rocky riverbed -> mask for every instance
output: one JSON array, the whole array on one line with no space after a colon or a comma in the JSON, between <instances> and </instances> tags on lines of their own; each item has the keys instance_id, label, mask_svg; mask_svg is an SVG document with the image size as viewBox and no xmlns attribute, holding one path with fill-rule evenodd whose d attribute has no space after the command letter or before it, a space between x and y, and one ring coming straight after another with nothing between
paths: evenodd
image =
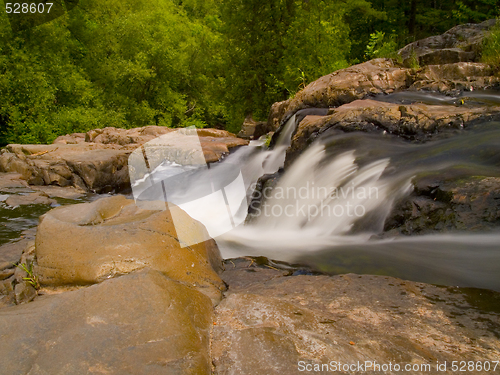
<instances>
[{"instance_id":1,"label":"rocky riverbed","mask_svg":"<svg viewBox=\"0 0 500 375\"><path fill-rule=\"evenodd\" d=\"M8 145L0 154L0 206L12 216L3 221L11 226L0 249L0 342L1 374L212 374L385 373L458 373L451 364L474 361L474 374L500 372L500 294L492 290L431 285L382 275L322 274L311 268L258 257L223 259L216 241L205 241L207 228L186 214L175 225L169 210L148 210L123 195L107 195L97 199L95 194L130 190L127 161L130 152L172 129L149 127L128 130L109 128L60 137L51 145ZM299 110L317 108L297 117L297 126L286 154L285 171L320 137L356 133L392 137L409 146L474 134L474 128L500 120L498 70L479 62L481 41L492 21L477 25L464 25L400 50L401 62L381 58L338 71L313 82L292 99L273 105L267 124L247 125L245 137L252 138L251 130L275 130L274 144L288 119ZM413 192L396 202L379 236L386 237L461 231L498 231L500 220L500 173L496 149L485 150L488 168L471 171L467 166L418 176L412 180ZM248 142L222 130L198 130L206 162L217 162ZM283 172L261 178L259 188L276 186ZM409 68L408 56L417 57L420 67Z\"/></svg>"}]
</instances>

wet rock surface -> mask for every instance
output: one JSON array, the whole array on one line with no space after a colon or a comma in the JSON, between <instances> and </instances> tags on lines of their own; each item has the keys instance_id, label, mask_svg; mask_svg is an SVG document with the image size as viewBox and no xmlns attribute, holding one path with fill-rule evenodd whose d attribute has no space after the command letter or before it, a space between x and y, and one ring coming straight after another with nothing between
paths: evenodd
<instances>
[{"instance_id":1,"label":"wet rock surface","mask_svg":"<svg viewBox=\"0 0 500 375\"><path fill-rule=\"evenodd\" d=\"M382 276L360 276L352 274L337 276L286 276L287 271L232 259L221 276L229 284L225 299L216 307L214 324L211 336L212 358L216 374L300 374L299 362L305 365L323 365L332 362L351 363L375 361L380 364L397 363L401 365L430 364L435 374L437 361L495 361L500 353L500 297L498 293L483 290L444 288ZM423 371L406 371L405 373L419 374ZM398 371L383 371L387 374L394 374ZM449 367L445 373L455 373ZM367 369L366 373L377 373Z\"/></svg>"},{"instance_id":2,"label":"wet rock surface","mask_svg":"<svg viewBox=\"0 0 500 375\"><path fill-rule=\"evenodd\" d=\"M423 142L441 138L459 133L473 124L487 121L500 120L500 106L472 106L430 105L421 103L409 104L394 104L368 99L352 102L331 110L327 116L306 116L300 123L292 139L292 144L287 151L286 166L290 165L314 140L328 132L342 132L347 133L356 131L379 134L385 133L392 134L413 142Z\"/></svg>"},{"instance_id":3,"label":"wet rock surface","mask_svg":"<svg viewBox=\"0 0 500 375\"><path fill-rule=\"evenodd\" d=\"M46 194L39 192L41 193L34 193L23 195L12 195L5 200L5 203L10 206L15 207L22 205L31 205L36 204L51 205L56 203L55 199L50 199Z\"/></svg>"},{"instance_id":4,"label":"wet rock surface","mask_svg":"<svg viewBox=\"0 0 500 375\"><path fill-rule=\"evenodd\" d=\"M267 124L279 129L273 137L273 142L278 138L285 123L295 112L305 109L329 108L328 113L308 115L299 122L286 155L285 169L289 167L313 142L340 134L360 132L398 137L412 144L439 140L457 135L467 135L488 123L500 119L498 68L479 62L482 42L488 30L495 24L495 19L478 24L459 25L444 34L412 43L399 51L403 64L387 59L376 59L341 70L320 78L306 87L293 98L273 105ZM414 179L414 191L410 196L398 202L386 222L384 235L419 234L459 230L488 231L498 227L497 173L469 170L468 174L455 176L435 176L428 186ZM417 66L410 69L411 58ZM393 99L400 95L402 100Z\"/></svg>"},{"instance_id":5,"label":"wet rock surface","mask_svg":"<svg viewBox=\"0 0 500 375\"><path fill-rule=\"evenodd\" d=\"M434 177L415 181L416 188L414 192L397 204L390 217L386 220L385 231L389 234L399 234L410 235L463 230L480 232L497 231L500 224L500 177L484 177L478 176L472 178L456 179L448 181Z\"/></svg>"}]
</instances>

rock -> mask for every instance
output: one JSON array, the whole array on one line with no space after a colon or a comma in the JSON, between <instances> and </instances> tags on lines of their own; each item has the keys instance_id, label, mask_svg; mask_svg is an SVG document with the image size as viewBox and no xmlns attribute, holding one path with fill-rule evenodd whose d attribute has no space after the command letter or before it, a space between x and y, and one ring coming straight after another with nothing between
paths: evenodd
<instances>
[{"instance_id":1,"label":"rock","mask_svg":"<svg viewBox=\"0 0 500 375\"><path fill-rule=\"evenodd\" d=\"M0 191L12 192L12 189L22 188L26 188L29 186L26 181L22 179L22 175L17 173L0 173Z\"/></svg>"},{"instance_id":2,"label":"rock","mask_svg":"<svg viewBox=\"0 0 500 375\"><path fill-rule=\"evenodd\" d=\"M447 179L445 175L417 179L414 183L416 187L413 193L396 204L385 224L385 231L390 233L409 235L462 230L483 232L496 230L500 224L500 177L475 177Z\"/></svg>"},{"instance_id":3,"label":"rock","mask_svg":"<svg viewBox=\"0 0 500 375\"><path fill-rule=\"evenodd\" d=\"M301 109L315 107L321 108L339 107L349 103L375 95L391 93L395 91L410 90L415 91L419 90L436 91L446 94L458 93L464 90L483 89L500 86L500 79L489 65L480 63L469 62L441 65L432 65L419 69L410 69L398 68L388 59L376 59L341 70L320 78L309 85L292 99L284 102L275 103L271 109L268 126L284 125L287 119ZM279 135L279 130L275 136Z\"/></svg>"},{"instance_id":4,"label":"rock","mask_svg":"<svg viewBox=\"0 0 500 375\"><path fill-rule=\"evenodd\" d=\"M488 303L500 301L500 295L494 292L443 288L386 277L349 275L339 276L312 276L278 277L233 290L230 283L226 298L216 307L214 327L211 336L212 359L215 367L214 374L301 374L306 365L328 365L332 362L351 363L374 361L380 364L429 364L434 372L437 361L493 361L500 353L499 333L500 309L488 310ZM397 371L384 371L385 375L401 373ZM423 372L410 370L403 373L418 374ZM331 368L327 371L340 372ZM449 367L447 373L453 373Z\"/></svg>"},{"instance_id":5,"label":"rock","mask_svg":"<svg viewBox=\"0 0 500 375\"><path fill-rule=\"evenodd\" d=\"M22 239L15 242L8 243L0 246L0 270L4 270L4 269L13 267L13 263L17 263L20 260L24 250L30 245L30 239Z\"/></svg>"},{"instance_id":6,"label":"rock","mask_svg":"<svg viewBox=\"0 0 500 375\"><path fill-rule=\"evenodd\" d=\"M293 99L278 103L273 106L268 124L275 127L277 122L281 125L298 110L311 107L337 107L355 100L364 98L369 95L388 93L407 88L410 78L410 70L396 66L391 59L375 59L367 62L334 72L328 75L324 76L313 82L297 93ZM275 114L282 114L278 120L274 119Z\"/></svg>"},{"instance_id":7,"label":"rock","mask_svg":"<svg viewBox=\"0 0 500 375\"><path fill-rule=\"evenodd\" d=\"M27 282L22 282L17 284L16 284L14 289L15 299L17 304L26 303L31 301L37 296L37 292L35 288Z\"/></svg>"},{"instance_id":8,"label":"rock","mask_svg":"<svg viewBox=\"0 0 500 375\"><path fill-rule=\"evenodd\" d=\"M12 306L14 305L14 301L10 295L1 295L0 293L0 309L4 308L5 307Z\"/></svg>"},{"instance_id":9,"label":"rock","mask_svg":"<svg viewBox=\"0 0 500 375\"><path fill-rule=\"evenodd\" d=\"M409 44L398 52L407 66L414 57L420 62L421 68L406 68L388 59L376 59L333 72L311 83L289 100L275 103L271 108L267 125L272 130L278 129L299 109L314 107L321 108L338 107L351 102L378 94L389 93L405 90L432 90L448 94L466 90L500 87L500 79L496 73L498 69L477 61L486 31L495 24L495 19L478 24L468 24L456 26L442 35L432 37Z\"/></svg>"},{"instance_id":10,"label":"rock","mask_svg":"<svg viewBox=\"0 0 500 375\"><path fill-rule=\"evenodd\" d=\"M21 175L30 185L56 185L62 187L72 186L82 190L103 193L115 191L122 191L130 188L130 181L128 171L128 155L141 145L161 135L176 130L158 126L129 129L108 128L92 130L86 133L84 139L81 133L59 137L53 145L9 145L0 153L0 172L14 172ZM230 149L249 143L228 132L215 129L197 129L200 140L207 162L216 162L229 153Z\"/></svg>"},{"instance_id":11,"label":"rock","mask_svg":"<svg viewBox=\"0 0 500 375\"><path fill-rule=\"evenodd\" d=\"M229 293L233 293L246 290L250 287L256 287L270 280L285 276L308 275L317 275L320 273L301 265L291 265L287 263L271 260L265 257L245 257L241 258L226 259L224 262L224 270L221 275L225 283L231 287Z\"/></svg>"},{"instance_id":12,"label":"rock","mask_svg":"<svg viewBox=\"0 0 500 375\"><path fill-rule=\"evenodd\" d=\"M496 20L492 19L478 24L466 24L456 26L441 35L429 37L412 43L399 50L398 53L402 58L404 64L409 66L415 59L421 66L430 65L447 64L459 62L474 62L480 54L484 37L487 31L496 24Z\"/></svg>"},{"instance_id":13,"label":"rock","mask_svg":"<svg viewBox=\"0 0 500 375\"><path fill-rule=\"evenodd\" d=\"M55 184L61 186L74 186L85 189L100 192L110 191L114 189L122 189L129 185L127 165L127 157L129 152L118 150L119 146L94 145L82 143L78 144L36 145L9 145L3 150L0 158L0 169L7 171L20 169L24 179L31 185L48 185ZM6 165L1 163L2 159L9 160ZM23 167L19 167L22 163Z\"/></svg>"},{"instance_id":14,"label":"rock","mask_svg":"<svg viewBox=\"0 0 500 375\"><path fill-rule=\"evenodd\" d=\"M162 272L172 279L194 287L209 296L216 304L220 299L224 284L217 274L221 269L221 257L215 241L206 239L208 234L203 226L182 212L186 231L196 245L181 247L176 231L170 215L170 211L151 211L138 208L133 201L121 196L100 199L94 202L56 208L41 217L36 237L36 256L38 264L35 270L42 285L88 284L101 282L107 279L148 267Z\"/></svg>"},{"instance_id":15,"label":"rock","mask_svg":"<svg viewBox=\"0 0 500 375\"><path fill-rule=\"evenodd\" d=\"M500 119L500 106L475 106L431 105L420 103L406 105L382 102L369 99L352 102L330 110L329 116L306 116L299 124L287 153L285 166L290 165L311 142L319 135L324 133L328 130L334 131L349 132L359 131L377 133L385 132L396 135L411 141L426 141L437 138L446 133L452 134L462 130L475 123Z\"/></svg>"},{"instance_id":16,"label":"rock","mask_svg":"<svg viewBox=\"0 0 500 375\"><path fill-rule=\"evenodd\" d=\"M0 271L0 280L4 280L14 275L14 269L10 268L6 269L4 269Z\"/></svg>"},{"instance_id":17,"label":"rock","mask_svg":"<svg viewBox=\"0 0 500 375\"><path fill-rule=\"evenodd\" d=\"M60 136L55 139L53 143L54 144L76 144L85 142L86 134L84 133L74 133L70 135L68 135Z\"/></svg>"},{"instance_id":18,"label":"rock","mask_svg":"<svg viewBox=\"0 0 500 375\"><path fill-rule=\"evenodd\" d=\"M416 90L437 91L445 94L480 89L498 88L500 80L495 70L487 64L471 62L462 62L458 63L441 65L431 65L412 71L411 83L408 88L410 90Z\"/></svg>"},{"instance_id":19,"label":"rock","mask_svg":"<svg viewBox=\"0 0 500 375\"><path fill-rule=\"evenodd\" d=\"M267 134L268 132L276 130L276 128L272 128L267 126L267 122L257 121L253 120L252 116L247 116L243 123L242 128L238 134L238 137L245 139L257 139L263 135Z\"/></svg>"},{"instance_id":20,"label":"rock","mask_svg":"<svg viewBox=\"0 0 500 375\"><path fill-rule=\"evenodd\" d=\"M33 186L32 189L40 192L51 198L61 198L73 200L78 199L84 197L86 193L84 190L73 187L62 187L51 185L46 186Z\"/></svg>"},{"instance_id":21,"label":"rock","mask_svg":"<svg viewBox=\"0 0 500 375\"><path fill-rule=\"evenodd\" d=\"M15 207L23 205L35 205L33 204L51 205L57 203L54 199L51 199L44 194L45 193L31 193L23 195L12 195L6 199L5 203L10 206Z\"/></svg>"},{"instance_id":22,"label":"rock","mask_svg":"<svg viewBox=\"0 0 500 375\"><path fill-rule=\"evenodd\" d=\"M258 216L257 214L263 201L271 196L270 193L277 183L284 172L284 168L280 168L278 171L272 174L265 174L260 177L257 181L255 188L252 194L248 208L248 214L245 221L246 223L250 223L252 220Z\"/></svg>"},{"instance_id":23,"label":"rock","mask_svg":"<svg viewBox=\"0 0 500 375\"><path fill-rule=\"evenodd\" d=\"M3 373L10 374L118 374L210 374L209 342L208 338L212 314L210 300L206 296L155 271L143 271L107 281L101 284L78 290L50 296L42 296L31 303L0 309L0 358Z\"/></svg>"},{"instance_id":24,"label":"rock","mask_svg":"<svg viewBox=\"0 0 500 375\"><path fill-rule=\"evenodd\" d=\"M10 277L1 281L0 282L0 295L3 295L8 296L12 294L13 297L15 277L13 276Z\"/></svg>"}]
</instances>

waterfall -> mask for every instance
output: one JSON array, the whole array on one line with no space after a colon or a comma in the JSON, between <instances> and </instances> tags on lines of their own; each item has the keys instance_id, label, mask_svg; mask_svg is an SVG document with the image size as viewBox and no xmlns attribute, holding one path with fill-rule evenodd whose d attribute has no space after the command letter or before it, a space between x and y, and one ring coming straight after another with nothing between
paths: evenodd
<instances>
[{"instance_id":1,"label":"waterfall","mask_svg":"<svg viewBox=\"0 0 500 375\"><path fill-rule=\"evenodd\" d=\"M284 173L274 188L262 191L262 205L254 211L255 218L248 224L243 224L252 192L259 177L267 173L273 173L283 166L287 149L296 126L296 114L288 120L272 150L264 149L262 141L252 141L248 147L241 148L208 170L192 171L189 179L171 191L169 197L181 196L188 201L194 192L187 185L195 185L209 174L210 181L217 181L221 188L230 181L227 165L232 165L241 171L245 193L238 203L238 221L232 230L222 230L215 223L211 233L220 233L215 238L224 257L261 256L293 263L307 264L326 272L352 272L390 275L430 283L488 288L500 291L500 233L458 233L381 239L376 236L383 231L385 221L397 201L412 191L414 177L434 173L466 172L470 175L500 176L500 123L483 124L473 131L447 139L421 144L411 144L391 136L352 133L320 138L306 149ZM202 205L192 205L187 212L197 220L217 221L215 205L207 201ZM172 173L170 169L183 167L166 163L151 173L159 180Z\"/></svg>"}]
</instances>

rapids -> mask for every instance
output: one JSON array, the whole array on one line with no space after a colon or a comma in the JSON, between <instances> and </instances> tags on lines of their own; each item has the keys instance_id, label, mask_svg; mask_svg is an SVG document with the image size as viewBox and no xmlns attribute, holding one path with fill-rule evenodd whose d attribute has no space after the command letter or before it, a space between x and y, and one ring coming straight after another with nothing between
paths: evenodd
<instances>
[{"instance_id":1,"label":"rapids","mask_svg":"<svg viewBox=\"0 0 500 375\"><path fill-rule=\"evenodd\" d=\"M261 256L293 263L307 264L324 272L343 273L347 272L381 274L430 283L500 290L500 232L479 233L464 232L381 239L384 223L396 201L413 191L412 179L418 176L444 173L453 176L500 176L500 124L494 122L479 124L450 138L420 144L410 143L386 134L349 133L345 134L323 134L284 172L274 189L261 191L263 202L254 212L256 216L244 224L249 202L259 177L267 173L273 173L283 166L287 149L290 144L300 110L284 126L273 149L266 149L262 141L252 141L250 145L238 150L210 168L189 169L167 161L151 173L156 181L184 172L185 177L175 184L169 184L168 200L176 204L188 202L203 195L200 186L211 186L213 191L230 185L239 170L243 179L245 194L233 197L238 203L238 209L232 209L232 230L223 229L217 221L219 200L205 200L203 204L186 205L188 214L206 224L209 233L215 238L224 257ZM463 96L453 98L430 94L397 94L384 99L392 101L426 101L432 103L456 104ZM479 101L498 102L498 96L488 93L474 93L467 96L470 100ZM162 199L146 190L141 192L141 199Z\"/></svg>"}]
</instances>

